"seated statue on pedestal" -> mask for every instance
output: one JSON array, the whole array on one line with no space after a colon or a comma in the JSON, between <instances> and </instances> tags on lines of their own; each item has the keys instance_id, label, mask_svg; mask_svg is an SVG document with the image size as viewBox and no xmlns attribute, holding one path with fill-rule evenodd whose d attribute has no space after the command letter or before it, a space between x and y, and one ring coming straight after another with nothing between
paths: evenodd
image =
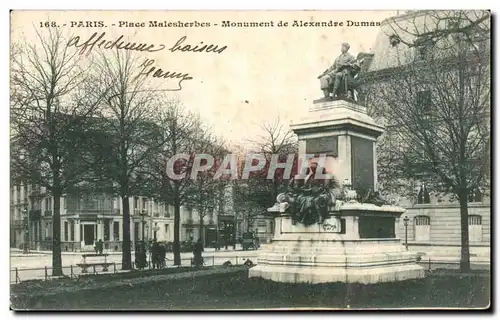
<instances>
[{"instance_id":1,"label":"seated statue on pedestal","mask_svg":"<svg viewBox=\"0 0 500 320\"><path fill-rule=\"evenodd\" d=\"M361 69L361 65L363 62L364 54L360 53L356 59L348 51L350 47L348 43L342 43L341 55L336 58L333 65L322 73L318 78L324 95L324 99L347 99L356 102L357 100L355 91L358 90L359 84L359 79L358 75Z\"/></svg>"}]
</instances>

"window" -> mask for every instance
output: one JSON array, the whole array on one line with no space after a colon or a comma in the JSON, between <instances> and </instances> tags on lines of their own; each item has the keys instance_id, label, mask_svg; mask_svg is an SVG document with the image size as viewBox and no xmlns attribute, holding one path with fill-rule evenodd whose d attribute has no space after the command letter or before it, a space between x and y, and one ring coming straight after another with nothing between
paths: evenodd
<instances>
[{"instance_id":1,"label":"window","mask_svg":"<svg viewBox=\"0 0 500 320\"><path fill-rule=\"evenodd\" d=\"M143 198L142 204L142 208L143 210L147 210L147 206L148 200L147 198Z\"/></svg>"},{"instance_id":2,"label":"window","mask_svg":"<svg viewBox=\"0 0 500 320\"><path fill-rule=\"evenodd\" d=\"M115 241L119 241L119 221L114 221L113 224L113 240Z\"/></svg>"},{"instance_id":3,"label":"window","mask_svg":"<svg viewBox=\"0 0 500 320\"><path fill-rule=\"evenodd\" d=\"M415 241L430 241L430 217L426 216L416 216L415 219L415 238L414 236Z\"/></svg>"},{"instance_id":4,"label":"window","mask_svg":"<svg viewBox=\"0 0 500 320\"><path fill-rule=\"evenodd\" d=\"M134 209L138 209L138 204L139 200L138 197L134 197Z\"/></svg>"},{"instance_id":5,"label":"window","mask_svg":"<svg viewBox=\"0 0 500 320\"><path fill-rule=\"evenodd\" d=\"M104 241L109 241L110 239L110 223L109 219L106 219L103 221L104 225Z\"/></svg>"},{"instance_id":6,"label":"window","mask_svg":"<svg viewBox=\"0 0 500 320\"><path fill-rule=\"evenodd\" d=\"M64 241L68 241L68 223L66 220L64 223Z\"/></svg>"},{"instance_id":7,"label":"window","mask_svg":"<svg viewBox=\"0 0 500 320\"><path fill-rule=\"evenodd\" d=\"M417 204L425 204L430 203L430 195L425 185L426 184L423 184L420 189L417 196Z\"/></svg>"},{"instance_id":8,"label":"window","mask_svg":"<svg viewBox=\"0 0 500 320\"><path fill-rule=\"evenodd\" d=\"M70 241L75 241L75 223L72 221L70 225Z\"/></svg>"},{"instance_id":9,"label":"window","mask_svg":"<svg viewBox=\"0 0 500 320\"><path fill-rule=\"evenodd\" d=\"M52 201L50 200L53 200L49 197L45 199L45 208L47 211L51 211L52 209Z\"/></svg>"},{"instance_id":10,"label":"window","mask_svg":"<svg viewBox=\"0 0 500 320\"><path fill-rule=\"evenodd\" d=\"M341 228L340 234L346 234L346 220L345 218L341 218L340 220L340 224Z\"/></svg>"},{"instance_id":11,"label":"window","mask_svg":"<svg viewBox=\"0 0 500 320\"><path fill-rule=\"evenodd\" d=\"M468 219L469 231L469 241L472 242L478 242L482 241L482 217L478 215L469 215Z\"/></svg>"},{"instance_id":12,"label":"window","mask_svg":"<svg viewBox=\"0 0 500 320\"><path fill-rule=\"evenodd\" d=\"M168 234L169 228L169 224L165 224L165 233Z\"/></svg>"},{"instance_id":13,"label":"window","mask_svg":"<svg viewBox=\"0 0 500 320\"><path fill-rule=\"evenodd\" d=\"M93 196L85 196L83 199L82 206L82 210L87 211L85 210L91 211L98 210L99 208L99 199L97 199Z\"/></svg>"},{"instance_id":14,"label":"window","mask_svg":"<svg viewBox=\"0 0 500 320\"><path fill-rule=\"evenodd\" d=\"M481 192L477 187L469 192L468 198L468 202L482 202L482 196Z\"/></svg>"},{"instance_id":15,"label":"window","mask_svg":"<svg viewBox=\"0 0 500 320\"><path fill-rule=\"evenodd\" d=\"M416 99L416 103L417 107L421 110L423 116L430 116L432 111L431 106L432 106L431 91L429 90L425 90L417 92Z\"/></svg>"},{"instance_id":16,"label":"window","mask_svg":"<svg viewBox=\"0 0 500 320\"><path fill-rule=\"evenodd\" d=\"M46 230L45 234L46 236L46 240L51 240L53 235L52 228L52 224L51 222L47 222L46 225L45 232Z\"/></svg>"},{"instance_id":17,"label":"window","mask_svg":"<svg viewBox=\"0 0 500 320\"><path fill-rule=\"evenodd\" d=\"M138 241L139 239L139 222L134 222L134 241Z\"/></svg>"},{"instance_id":18,"label":"window","mask_svg":"<svg viewBox=\"0 0 500 320\"><path fill-rule=\"evenodd\" d=\"M193 240L193 234L194 236L193 229L186 229L186 239L189 240Z\"/></svg>"}]
</instances>

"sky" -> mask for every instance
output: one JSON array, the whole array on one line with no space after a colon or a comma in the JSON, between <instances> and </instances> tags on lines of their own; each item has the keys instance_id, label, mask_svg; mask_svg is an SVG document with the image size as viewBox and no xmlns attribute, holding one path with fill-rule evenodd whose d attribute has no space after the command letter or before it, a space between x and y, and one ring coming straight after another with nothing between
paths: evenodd
<instances>
[{"instance_id":1,"label":"sky","mask_svg":"<svg viewBox=\"0 0 500 320\"><path fill-rule=\"evenodd\" d=\"M395 15L396 11L208 11L202 13L194 11L137 11L133 12L103 11L72 12L68 11L19 11L12 14L11 37L13 42L26 40L36 43L36 31L43 33L48 32L44 22L54 22L70 37L79 36L78 45L84 43L92 34L105 32L103 39L112 41L123 35L123 41L150 44L160 49L162 44L166 49L154 52L137 52L139 61L154 60L148 67L160 68L164 71L187 73L194 79L182 81L182 90L168 93L178 97L189 110L199 113L204 122L217 134L233 145L241 145L261 134L260 123L274 121L279 117L285 124L295 120L307 111L313 100L322 96L317 76L330 66L340 53L341 43L346 42L351 46L350 53L356 56L358 52L369 52L379 31L378 26L347 26L348 21L363 22L378 22ZM189 45L212 44L220 48L227 46L221 53L169 51L182 37L186 37L180 46ZM149 27L149 21L186 22L210 23L210 27ZM237 22L273 22L274 27L256 27L252 28L222 27L223 21ZM334 21L345 25L333 27L292 27L294 20L307 22ZM152 85L163 89L177 87L177 80L154 78L152 72L147 76ZM279 21L288 22L288 26L278 26ZM82 27L89 22L92 27ZM146 69L138 68L138 74Z\"/></svg>"}]
</instances>

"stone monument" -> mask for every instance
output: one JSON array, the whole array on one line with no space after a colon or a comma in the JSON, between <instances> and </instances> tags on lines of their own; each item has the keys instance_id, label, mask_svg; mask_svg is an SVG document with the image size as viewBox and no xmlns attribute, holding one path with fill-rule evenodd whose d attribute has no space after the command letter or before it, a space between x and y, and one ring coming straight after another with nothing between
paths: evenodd
<instances>
[{"instance_id":1,"label":"stone monument","mask_svg":"<svg viewBox=\"0 0 500 320\"><path fill-rule=\"evenodd\" d=\"M424 269L416 263L417 255L407 251L398 235L400 218L405 209L387 204L377 196L376 140L384 131L367 113L365 108L353 102L344 100L321 99L313 104L306 116L293 124L292 129L299 137L299 155L310 154L316 156L327 155L325 170L336 178L334 183L316 184L311 187L294 188L287 194L279 194L276 205L267 211L275 214L275 229L272 243L259 253L257 265L249 270L249 277L260 277L279 282L300 283L321 283L336 282L369 284L419 278L424 277ZM303 219L312 215L317 218Z\"/></svg>"}]
</instances>

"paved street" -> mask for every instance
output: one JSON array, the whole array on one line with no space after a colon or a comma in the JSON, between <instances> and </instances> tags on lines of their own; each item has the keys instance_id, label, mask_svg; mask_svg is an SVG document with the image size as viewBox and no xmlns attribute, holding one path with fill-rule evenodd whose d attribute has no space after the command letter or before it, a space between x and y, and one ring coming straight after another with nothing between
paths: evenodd
<instances>
[{"instance_id":1,"label":"paved street","mask_svg":"<svg viewBox=\"0 0 500 320\"><path fill-rule=\"evenodd\" d=\"M23 254L17 250L11 252L10 265L11 273L11 283L15 283L15 268L17 268L19 279L22 281L29 279L45 279L45 274L44 267L48 267L48 274L51 275L52 257L51 253L39 253L33 252L29 254ZM203 254L206 265L220 265L229 260L233 264L241 264L247 259L256 260L257 255L257 251L231 250L233 249L219 251L209 248ZM75 265L81 262L82 258L81 253L63 253L62 258L63 272L69 275L71 271L70 266L73 266L73 274L81 274L81 270ZM121 269L121 261L122 259L121 252L110 252L107 261L116 263L117 270ZM182 264L189 265L192 257L192 253L186 252L181 254ZM173 265L173 253L167 253L167 266ZM110 267L109 272L114 272L113 267ZM132 253L132 261L134 261L134 253ZM22 270L25 269L36 269L40 270ZM99 273L101 269L99 266L97 270Z\"/></svg>"},{"instance_id":2,"label":"paved street","mask_svg":"<svg viewBox=\"0 0 500 320\"><path fill-rule=\"evenodd\" d=\"M47 272L51 276L52 256L50 252L23 254L18 250L11 250L10 266L11 270L11 283L15 283L16 279L15 267L18 269L18 276L20 281L31 279L45 279L45 272L44 267L48 267ZM229 260L233 264L242 264L246 259L250 259L255 263L257 260L258 251L244 251L238 246L234 251L231 246L228 250L221 249L220 251L216 251L212 248L207 248L203 254L206 265L220 265ZM460 257L456 255L443 255L442 253L430 252L425 255L420 263L425 269L429 268L428 260L431 259L431 269L443 268L452 269L458 269ZM71 266L73 266L73 274L77 275L81 273L81 269L75 266L82 261L81 252L68 252L62 254L62 258L63 272L68 276L71 272ZM489 256L485 256L471 257L471 265L472 269L489 269L490 265ZM107 261L116 263L116 271L119 272L121 268L121 252L110 252ZM181 254L182 264L189 265L192 257L192 253L186 252ZM167 266L173 266L173 253L167 253ZM109 272L115 272L114 268L110 267ZM101 269L99 266L96 272L101 273ZM132 253L132 261L134 261L134 253ZM39 270L22 270L25 269L35 269Z\"/></svg>"}]
</instances>

